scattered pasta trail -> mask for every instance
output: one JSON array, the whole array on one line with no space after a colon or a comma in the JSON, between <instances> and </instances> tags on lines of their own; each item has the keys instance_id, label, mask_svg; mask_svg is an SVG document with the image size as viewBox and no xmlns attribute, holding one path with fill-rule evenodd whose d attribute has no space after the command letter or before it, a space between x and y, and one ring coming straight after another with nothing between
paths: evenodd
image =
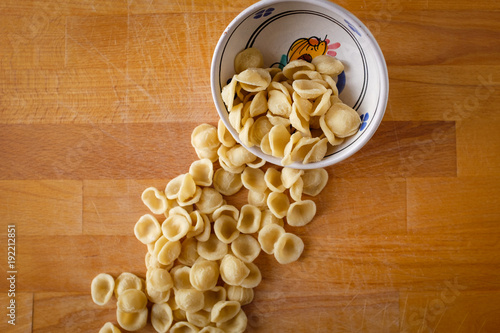
<instances>
[{"instance_id":1,"label":"scattered pasta trail","mask_svg":"<svg viewBox=\"0 0 500 333\"><path fill-rule=\"evenodd\" d=\"M148 246L145 258L146 273L144 279L126 271L115 279L107 274L101 273L93 279L91 289L92 298L97 305L105 305L114 293L117 301L116 319L119 326L128 331L140 330L146 325L149 317L154 329L158 332L237 332L244 332L247 325L247 317L242 307L252 302L255 288L260 284L262 277L259 268L253 263L262 251L274 256L279 263L284 264L299 260L305 245L299 237L285 230L286 225L301 226L308 224L316 213L315 201L302 199L303 194L315 196L321 192L328 180L328 174L324 169L304 170L269 167L263 172L264 161L251 154L242 146L228 136L228 131L220 120L217 128L208 124L198 125L192 133L191 141L200 159L192 163L188 172L170 180L163 191L152 187L146 188L141 197L149 212L140 217L134 227L134 234L139 241ZM239 208L226 203L225 198L237 193L244 188L248 190L248 203ZM108 321L99 332L121 332L116 326Z\"/></svg>"},{"instance_id":2,"label":"scattered pasta trail","mask_svg":"<svg viewBox=\"0 0 500 333\"><path fill-rule=\"evenodd\" d=\"M307 164L321 161L326 155L347 138L355 134L361 125L361 120L357 112L340 100L335 80L344 70L343 63L329 55L319 55L310 62L301 59L293 60L282 69L276 68L263 68L262 54L255 47L243 51L235 57L235 74L227 85L223 87L221 96L229 112L229 123L238 132L240 141L247 147L258 146L264 153L281 159L282 165L289 165L295 162Z\"/></svg>"}]
</instances>

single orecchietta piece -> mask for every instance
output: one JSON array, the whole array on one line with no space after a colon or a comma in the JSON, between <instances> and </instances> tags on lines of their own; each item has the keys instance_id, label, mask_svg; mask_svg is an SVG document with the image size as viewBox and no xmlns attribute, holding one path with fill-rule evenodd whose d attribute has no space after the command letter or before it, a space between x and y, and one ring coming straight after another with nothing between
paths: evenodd
<instances>
[{"instance_id":1,"label":"single orecchietta piece","mask_svg":"<svg viewBox=\"0 0 500 333\"><path fill-rule=\"evenodd\" d=\"M115 284L114 278L110 275L105 273L100 273L92 280L91 287L91 292L92 300L98 305L105 305L110 299L113 293L114 288Z\"/></svg>"}]
</instances>

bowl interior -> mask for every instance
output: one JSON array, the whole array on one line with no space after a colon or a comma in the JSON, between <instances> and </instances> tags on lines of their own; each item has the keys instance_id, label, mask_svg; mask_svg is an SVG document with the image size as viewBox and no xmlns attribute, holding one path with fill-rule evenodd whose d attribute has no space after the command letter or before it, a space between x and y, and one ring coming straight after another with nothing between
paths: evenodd
<instances>
[{"instance_id":1,"label":"bowl interior","mask_svg":"<svg viewBox=\"0 0 500 333\"><path fill-rule=\"evenodd\" d=\"M388 81L385 61L376 41L366 27L354 16L342 8L330 2L318 0L314 1L268 1L264 0L248 8L235 18L223 33L216 48L212 62L211 74L212 94L219 113L229 131L238 139L238 134L231 126L228 120L228 111L222 100L220 92L234 74L234 57L245 48L254 47L263 53L265 67L282 67L292 60L299 58L309 60L320 54L331 54L344 63L345 70L338 78L339 97L346 104L353 108L360 115L362 123L358 132L338 146L332 147L322 161L308 164L294 163L291 167L306 169L322 167L337 163L359 150L370 138L376 130L384 114L388 95ZM280 160L265 154L257 147L250 147L250 151L272 163L280 165Z\"/></svg>"}]
</instances>

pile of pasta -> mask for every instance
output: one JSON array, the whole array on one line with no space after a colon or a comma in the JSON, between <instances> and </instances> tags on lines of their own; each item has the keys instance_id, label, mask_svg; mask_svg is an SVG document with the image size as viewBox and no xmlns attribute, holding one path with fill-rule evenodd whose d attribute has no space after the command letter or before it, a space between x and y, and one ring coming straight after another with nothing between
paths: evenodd
<instances>
[{"instance_id":1,"label":"pile of pasta","mask_svg":"<svg viewBox=\"0 0 500 333\"><path fill-rule=\"evenodd\" d=\"M316 206L314 200L306 199L302 195L315 196L322 191L328 180L328 174L325 169L299 170L285 167L280 170L272 166L263 171L264 162L233 140L220 120L217 128L208 124L198 125L192 133L191 141L199 158L190 165L189 171L170 180L163 191L150 186L142 194L142 200L150 212L139 218L134 227L135 237L148 248L144 261L147 269L145 280L131 273L123 273L115 279L108 274L102 273L95 277L91 286L92 300L99 305L105 305L114 294L117 300L116 318L120 327L128 331L137 331L147 325L148 313L153 327L158 332L240 333L246 331L247 317L242 307L252 302L254 297L254 288L260 284L262 278L260 270L254 262L261 252L271 255L281 264L287 264L298 260L304 250L304 243L297 235L286 231L287 225L296 227L308 224L316 214ZM248 193L248 200L240 207L228 204L226 200L245 188ZM109 321L101 329L100 333L119 332L118 328Z\"/></svg>"},{"instance_id":2,"label":"pile of pasta","mask_svg":"<svg viewBox=\"0 0 500 333\"><path fill-rule=\"evenodd\" d=\"M222 90L222 98L229 112L228 118L231 125L238 133L240 141L247 147L258 146L264 153L281 159L282 165L289 165L294 162L309 163L321 161L330 150L358 131L361 121L358 113L339 99L336 78L345 70L343 64L333 56L325 55L315 57L311 63L301 59L291 61L282 70L278 68L263 68L263 57L259 50L252 48L241 51L236 57L234 67L236 73L231 80Z\"/></svg>"}]
</instances>

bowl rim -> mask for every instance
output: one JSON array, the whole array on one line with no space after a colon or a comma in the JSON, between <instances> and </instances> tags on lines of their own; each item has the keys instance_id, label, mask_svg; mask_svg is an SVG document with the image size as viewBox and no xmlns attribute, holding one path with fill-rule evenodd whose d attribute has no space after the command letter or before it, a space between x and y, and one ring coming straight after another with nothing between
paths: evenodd
<instances>
[{"instance_id":1,"label":"bowl rim","mask_svg":"<svg viewBox=\"0 0 500 333\"><path fill-rule=\"evenodd\" d=\"M279 166L283 166L279 158L264 153L257 147L248 147L242 143L237 132L223 115L223 111L227 113L227 109L221 110L220 101L220 92L217 87L221 84L216 78L219 75L216 72L218 59L216 57L231 36L230 31L234 30L241 24L242 20L254 12L264 7L279 3L290 2L304 3L308 5L315 5L337 13L342 17L350 20L351 25L354 25L356 29L360 29L366 36L366 41L372 49L375 59L375 63L379 72L379 82L380 91L378 101L373 113L374 117L362 135L346 149L330 158L325 158L320 161L306 164L295 162L285 167L300 169L311 169L322 168L336 164L348 158L357 152L370 140L377 130L384 116L388 102L389 92L389 82L387 65L381 49L375 38L368 28L353 14L346 9L334 3L327 0L261 0L245 9L236 16L228 25L224 30L219 39L214 50L212 58L210 74L211 91L213 100L219 116L228 130L236 141L252 153L268 162Z\"/></svg>"}]
</instances>

